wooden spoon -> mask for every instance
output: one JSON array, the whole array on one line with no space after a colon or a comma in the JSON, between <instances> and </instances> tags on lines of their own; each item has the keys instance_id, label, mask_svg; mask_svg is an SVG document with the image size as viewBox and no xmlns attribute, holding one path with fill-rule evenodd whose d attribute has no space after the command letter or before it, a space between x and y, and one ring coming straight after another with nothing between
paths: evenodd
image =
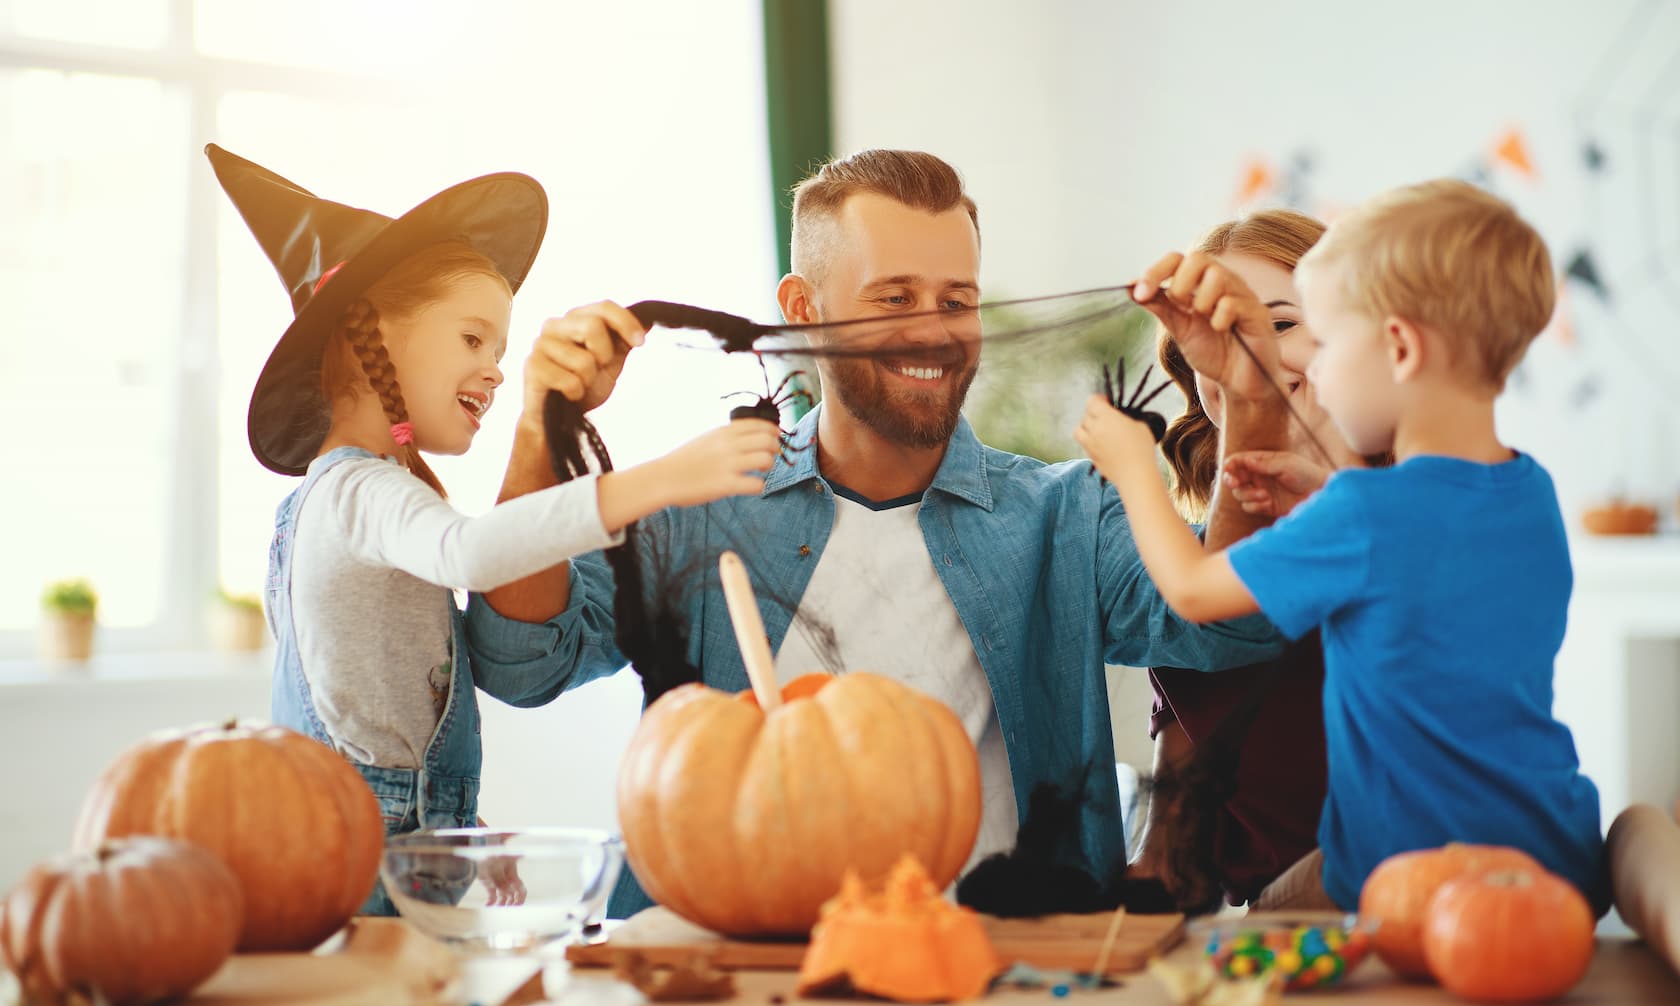
<instances>
[{"instance_id":1,"label":"wooden spoon","mask_svg":"<svg viewBox=\"0 0 1680 1006\"><path fill-rule=\"evenodd\" d=\"M724 551L719 560L719 572L728 609L749 679L761 710L768 713L781 705L770 648L756 600L745 567L738 555L732 551Z\"/></svg>"}]
</instances>

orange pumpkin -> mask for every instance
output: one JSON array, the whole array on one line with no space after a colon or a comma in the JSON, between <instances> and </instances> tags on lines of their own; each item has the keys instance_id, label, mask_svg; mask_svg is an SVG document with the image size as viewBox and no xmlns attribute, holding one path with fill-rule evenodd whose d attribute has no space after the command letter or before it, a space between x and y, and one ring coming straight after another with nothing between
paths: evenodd
<instances>
[{"instance_id":1,"label":"orange pumpkin","mask_svg":"<svg viewBox=\"0 0 1680 1006\"><path fill-rule=\"evenodd\" d=\"M1360 916L1378 924L1373 943L1378 955L1396 973L1404 977L1426 980L1432 976L1422 947L1422 929L1429 902L1441 885L1465 873L1498 868L1540 868L1530 856L1514 848L1453 843L1440 848L1401 853L1384 860L1367 879L1361 893L1359 908Z\"/></svg>"},{"instance_id":2,"label":"orange pumpkin","mask_svg":"<svg viewBox=\"0 0 1680 1006\"><path fill-rule=\"evenodd\" d=\"M125 752L101 776L84 802L73 845L80 850L94 849L107 838L150 833L200 844L224 861L239 879L244 895L244 913L238 948L245 951L309 950L341 928L372 891L385 838L379 805L363 778L334 750L285 727L231 723L154 735Z\"/></svg>"},{"instance_id":3,"label":"orange pumpkin","mask_svg":"<svg viewBox=\"0 0 1680 1006\"><path fill-rule=\"evenodd\" d=\"M800 969L797 991L800 996L848 990L903 1002L958 1001L980 997L1003 967L979 917L971 910L946 902L918 861L906 855L892 872L881 894L868 894L855 872L847 872L838 895L825 904Z\"/></svg>"},{"instance_id":4,"label":"orange pumpkin","mask_svg":"<svg viewBox=\"0 0 1680 1006\"><path fill-rule=\"evenodd\" d=\"M1430 968L1442 985L1457 996L1481 1002L1536 1002L1562 996L1583 978L1594 952L1594 916L1585 898L1569 883L1537 867L1495 870L1461 876L1442 885L1429 906L1422 939Z\"/></svg>"},{"instance_id":5,"label":"orange pumpkin","mask_svg":"<svg viewBox=\"0 0 1680 1006\"><path fill-rule=\"evenodd\" d=\"M183 996L215 973L232 953L243 913L239 882L227 866L206 850L189 844L150 836L108 842L92 852L61 855L32 868L0 902L0 963L17 977L27 1002L65 1002L77 997L124 1006Z\"/></svg>"},{"instance_id":6,"label":"orange pumpkin","mask_svg":"<svg viewBox=\"0 0 1680 1006\"><path fill-rule=\"evenodd\" d=\"M973 848L980 815L979 768L974 747L956 714L934 700L882 675L856 672L836 677L806 675L783 690L784 703L765 714L753 703L695 684L675 689L650 706L626 750L618 778L617 803L629 864L651 898L701 926L730 935L805 934L850 869L866 883L879 884L902 855L910 854L925 863L937 889L951 883Z\"/></svg>"}]
</instances>

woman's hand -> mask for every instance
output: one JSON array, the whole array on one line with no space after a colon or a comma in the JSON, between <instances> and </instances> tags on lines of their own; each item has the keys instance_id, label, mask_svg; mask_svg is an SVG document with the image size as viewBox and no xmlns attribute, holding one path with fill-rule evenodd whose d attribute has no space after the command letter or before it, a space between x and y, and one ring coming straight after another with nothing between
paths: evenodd
<instances>
[{"instance_id":1,"label":"woman's hand","mask_svg":"<svg viewBox=\"0 0 1680 1006\"><path fill-rule=\"evenodd\" d=\"M549 391L557 391L579 404L587 413L606 401L615 385L630 349L643 344L646 328L625 308L608 300L575 308L561 317L546 319L526 364L523 421L542 423L543 405Z\"/></svg>"},{"instance_id":2,"label":"woman's hand","mask_svg":"<svg viewBox=\"0 0 1680 1006\"><path fill-rule=\"evenodd\" d=\"M1099 393L1088 398L1086 410L1073 436L1091 459L1096 469L1125 495L1127 486L1141 474L1159 479L1156 469L1156 443L1148 426L1121 413Z\"/></svg>"},{"instance_id":3,"label":"woman's hand","mask_svg":"<svg viewBox=\"0 0 1680 1006\"><path fill-rule=\"evenodd\" d=\"M1192 368L1220 386L1226 396L1258 401L1279 396L1270 376L1279 373L1281 364L1270 312L1242 279L1205 253L1182 254L1172 251L1145 270L1133 289L1133 300L1158 317ZM1253 355L1233 343L1238 337L1244 340ZM1265 370L1255 365L1256 357Z\"/></svg>"},{"instance_id":4,"label":"woman's hand","mask_svg":"<svg viewBox=\"0 0 1680 1006\"><path fill-rule=\"evenodd\" d=\"M1246 513L1275 518L1284 516L1324 485L1330 474L1330 470L1295 453L1284 451L1253 451L1233 454L1224 461L1222 477L1227 488Z\"/></svg>"}]
</instances>

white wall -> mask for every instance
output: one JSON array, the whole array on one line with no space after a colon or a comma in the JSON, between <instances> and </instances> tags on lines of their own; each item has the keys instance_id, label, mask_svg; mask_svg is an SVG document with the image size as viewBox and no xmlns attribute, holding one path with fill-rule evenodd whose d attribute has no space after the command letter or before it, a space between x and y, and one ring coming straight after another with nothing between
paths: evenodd
<instances>
[{"instance_id":1,"label":"white wall","mask_svg":"<svg viewBox=\"0 0 1680 1006\"><path fill-rule=\"evenodd\" d=\"M1680 46L1680 5L1619 0L1424 0L1379 4L1300 0L1272 4L1209 0L1194 5L1076 0L1024 4L1001 0L832 0L837 147L902 146L935 151L960 167L981 207L987 291L1019 297L1122 282L1166 249L1181 247L1234 212L1241 170L1254 157L1284 169L1299 152L1312 157L1306 208L1328 213L1396 183L1470 171L1509 127L1523 130L1539 170L1535 181L1496 167L1487 181L1542 229L1560 263L1578 247L1590 244L1618 299L1613 313L1578 286L1568 292L1580 341L1572 348L1545 336L1531 355L1527 382L1504 403L1505 433L1554 471L1567 510L1617 488L1675 503L1680 491L1680 422L1666 395L1680 377L1680 148L1671 141L1680 88L1671 67ZM1592 137L1607 155L1602 177L1587 172L1579 148ZM1587 379L1599 389L1585 409L1571 405Z\"/></svg>"}]
</instances>

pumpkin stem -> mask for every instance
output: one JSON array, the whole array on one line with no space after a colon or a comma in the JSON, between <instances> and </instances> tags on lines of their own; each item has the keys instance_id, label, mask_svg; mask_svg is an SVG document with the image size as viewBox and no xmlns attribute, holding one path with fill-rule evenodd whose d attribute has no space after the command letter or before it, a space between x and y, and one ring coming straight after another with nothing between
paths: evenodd
<instances>
[{"instance_id":1,"label":"pumpkin stem","mask_svg":"<svg viewBox=\"0 0 1680 1006\"><path fill-rule=\"evenodd\" d=\"M222 729L226 731L232 731L238 727L238 721L237 716L226 720L223 724Z\"/></svg>"},{"instance_id":2,"label":"pumpkin stem","mask_svg":"<svg viewBox=\"0 0 1680 1006\"><path fill-rule=\"evenodd\" d=\"M740 651L759 706L767 714L779 706L781 702L768 641L756 601L744 565L736 553L726 550L721 555L719 561L720 578Z\"/></svg>"}]
</instances>

